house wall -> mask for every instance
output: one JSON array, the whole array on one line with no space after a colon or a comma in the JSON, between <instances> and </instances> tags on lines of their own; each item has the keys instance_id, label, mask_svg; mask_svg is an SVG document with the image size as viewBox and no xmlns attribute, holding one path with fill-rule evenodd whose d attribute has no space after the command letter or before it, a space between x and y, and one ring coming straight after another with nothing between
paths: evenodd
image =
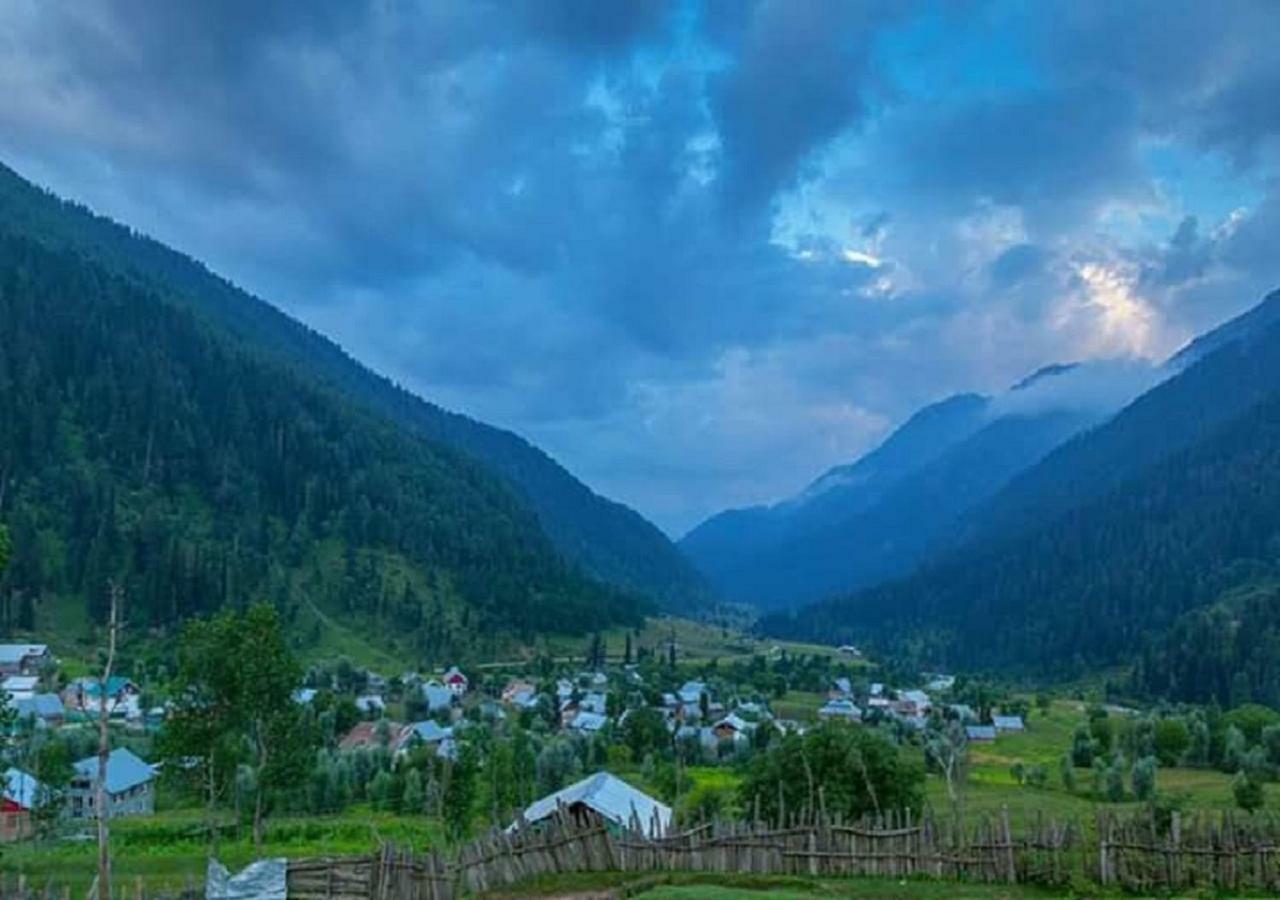
<instances>
[{"instance_id":1,"label":"house wall","mask_svg":"<svg viewBox=\"0 0 1280 900\"><path fill-rule=\"evenodd\" d=\"M11 801L5 800L0 805L0 842L12 842L30 837L33 832L30 812Z\"/></svg>"},{"instance_id":2,"label":"house wall","mask_svg":"<svg viewBox=\"0 0 1280 900\"><path fill-rule=\"evenodd\" d=\"M154 813L154 782L147 782L126 791L108 796L109 818L117 818L133 816L150 815ZM68 799L68 807L71 818L83 820L96 818L96 792L90 783L83 781L77 781L72 783Z\"/></svg>"}]
</instances>

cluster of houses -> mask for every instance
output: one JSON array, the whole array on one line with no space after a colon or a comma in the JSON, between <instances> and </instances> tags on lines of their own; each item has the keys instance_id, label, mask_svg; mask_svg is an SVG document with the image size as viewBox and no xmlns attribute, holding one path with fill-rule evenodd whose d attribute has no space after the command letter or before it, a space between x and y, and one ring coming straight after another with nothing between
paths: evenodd
<instances>
[{"instance_id":1,"label":"cluster of houses","mask_svg":"<svg viewBox=\"0 0 1280 900\"><path fill-rule=\"evenodd\" d=\"M981 722L978 715L969 705L961 703L936 703L930 693L945 694L954 688L955 678L949 675L934 675L926 683L927 691L922 689L891 690L882 683L870 683L861 705L855 700L853 686L849 678L836 678L829 688L827 700L817 713L821 719L836 719L857 722L891 719L918 730L924 729L933 715L940 715L963 724L967 740L971 742L993 742L999 733L1025 731L1025 723L1020 715L993 715L989 724Z\"/></svg>"},{"instance_id":2,"label":"cluster of houses","mask_svg":"<svg viewBox=\"0 0 1280 900\"><path fill-rule=\"evenodd\" d=\"M113 677L104 684L96 678L74 679L60 692L43 689L56 662L46 644L0 644L0 688L22 727L59 728L70 722L96 719L104 709L111 718L138 721L143 718L138 685L125 677ZM6 770L0 790L0 842L26 838L33 832L36 810L54 802L62 804L62 812L72 820L93 820L99 815L98 802L99 762L97 755L74 761L72 779L67 789L56 794L30 774L16 767ZM155 768L126 748L117 748L107 758L105 783L106 814L111 817L150 814L154 809Z\"/></svg>"}]
</instances>

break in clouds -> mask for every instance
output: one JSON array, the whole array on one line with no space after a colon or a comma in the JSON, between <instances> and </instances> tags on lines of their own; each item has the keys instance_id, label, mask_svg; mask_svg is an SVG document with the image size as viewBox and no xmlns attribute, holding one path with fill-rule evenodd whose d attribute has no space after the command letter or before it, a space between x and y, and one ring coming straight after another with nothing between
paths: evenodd
<instances>
[{"instance_id":1,"label":"break in clouds","mask_svg":"<svg viewBox=\"0 0 1280 900\"><path fill-rule=\"evenodd\" d=\"M956 391L1001 391L1047 363L1103 360L1127 393L1191 335L1241 311L1280 284L1278 146L1280 131L1280 5L1260 3L631 2L156 3L52 4L31 0L0 10L0 154L23 174L182 249L335 338L359 358L439 403L522 432L602 492L635 506L675 535L721 507L775 500L866 449L921 404ZM1102 383L1084 376L1064 384L1092 403L1113 403Z\"/></svg>"}]
</instances>

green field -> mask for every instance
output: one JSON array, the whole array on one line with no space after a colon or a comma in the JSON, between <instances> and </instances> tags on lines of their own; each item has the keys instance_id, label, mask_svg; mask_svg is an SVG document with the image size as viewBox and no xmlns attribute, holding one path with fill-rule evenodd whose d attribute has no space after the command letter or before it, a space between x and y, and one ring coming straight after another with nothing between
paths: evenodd
<instances>
[{"instance_id":1,"label":"green field","mask_svg":"<svg viewBox=\"0 0 1280 900\"><path fill-rule=\"evenodd\" d=\"M113 879L132 886L139 876L149 890L178 890L190 879L202 883L209 855L207 833L198 810L161 811L151 818L120 819L112 823ZM418 848L441 844L444 835L435 821L419 816L398 816L356 807L339 816L312 816L269 820L264 843L263 856L296 858L370 853L381 841L391 841L402 846ZM82 895L93 880L96 862L96 845L91 841L64 841L43 846L29 843L6 845L0 857L0 871L25 874L31 884L42 887L49 884L71 888L73 895ZM229 828L219 842L217 857L234 870L258 858L251 841L251 829L246 824L237 835Z\"/></svg>"},{"instance_id":2,"label":"green field","mask_svg":"<svg viewBox=\"0 0 1280 900\"><path fill-rule=\"evenodd\" d=\"M995 815L1007 806L1013 823L1030 821L1039 815L1090 821L1100 804L1090 795L1091 772L1077 769L1077 792L1071 793L1062 785L1060 759L1069 749L1075 728L1087 718L1084 704L1076 701L1056 701L1047 714L1034 709L1023 734L1001 734L994 743L970 745L969 776L964 798L966 814ZM1220 810L1234 808L1230 775L1213 769L1163 768L1158 771L1156 782L1157 793L1176 799L1185 810ZM1042 764L1048 769L1049 781L1043 788L1018 785L1011 771L1017 761L1027 766ZM938 810L950 808L944 780L930 774L927 787L928 801ZM1280 784L1269 784L1266 789L1268 809L1280 805ZM1139 803L1101 804L1114 809L1135 808Z\"/></svg>"}]
</instances>

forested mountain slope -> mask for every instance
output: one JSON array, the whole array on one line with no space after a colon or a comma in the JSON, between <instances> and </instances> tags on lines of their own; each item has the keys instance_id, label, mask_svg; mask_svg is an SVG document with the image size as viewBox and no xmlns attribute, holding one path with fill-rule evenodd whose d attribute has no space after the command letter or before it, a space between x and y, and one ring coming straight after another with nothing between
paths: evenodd
<instances>
[{"instance_id":1,"label":"forested mountain slope","mask_svg":"<svg viewBox=\"0 0 1280 900\"><path fill-rule=\"evenodd\" d=\"M3 585L9 626L29 626L40 603L80 606L90 619L101 619L108 579L124 584L133 632L166 627L187 616L264 597L281 605L289 621L316 627L316 615L331 614L351 626L380 632L388 643L428 659L470 647L495 635L589 629L636 620L644 605L639 596L592 581L562 559L516 493L478 462L389 421L221 332L199 315L71 250L0 233L0 514L11 530L14 554Z\"/></svg>"},{"instance_id":2,"label":"forested mountain slope","mask_svg":"<svg viewBox=\"0 0 1280 900\"><path fill-rule=\"evenodd\" d=\"M644 592L663 603L686 611L704 604L712 597L705 581L677 549L656 527L627 507L597 495L539 449L514 434L444 410L413 395L349 358L336 344L214 274L194 260L71 203L62 202L0 164L0 233L30 238L55 249L71 249L156 293L167 301L189 305L253 347L292 366L301 379L330 386L369 409L476 458L507 481L525 499L560 552L591 574L619 586Z\"/></svg>"},{"instance_id":3,"label":"forested mountain slope","mask_svg":"<svg viewBox=\"0 0 1280 900\"><path fill-rule=\"evenodd\" d=\"M1107 424L1077 438L1022 476L1024 480L1060 486L1043 507L1028 506L1022 529L970 542L909 578L808 608L793 617L776 616L761 625L771 633L841 640L871 640L933 664L980 668L1018 667L1065 676L1132 660L1142 646L1153 648L1139 680L1149 688L1194 700L1193 671L1172 656L1171 627L1185 634L1212 631L1196 612L1232 589L1274 577L1280 557L1280 328L1262 329L1242 341L1229 342L1130 406ZM1268 689L1249 637L1241 636L1245 646L1232 658L1253 660L1238 667L1249 684L1233 687L1237 694L1262 697ZM1253 631L1258 640L1268 633L1262 610L1277 610L1275 603L1253 608ZM1200 690L1230 694L1219 668ZM1064 461L1088 463L1063 473Z\"/></svg>"},{"instance_id":4,"label":"forested mountain slope","mask_svg":"<svg viewBox=\"0 0 1280 900\"><path fill-rule=\"evenodd\" d=\"M988 504L975 508L951 538L950 548L1001 541L1049 521L1118 486L1148 466L1208 436L1219 427L1280 387L1280 292L1274 292L1252 310L1192 343L1169 363L1171 370L1186 365L1183 371L1144 394L1110 421L1063 444L1038 464L1011 480Z\"/></svg>"}]
</instances>

